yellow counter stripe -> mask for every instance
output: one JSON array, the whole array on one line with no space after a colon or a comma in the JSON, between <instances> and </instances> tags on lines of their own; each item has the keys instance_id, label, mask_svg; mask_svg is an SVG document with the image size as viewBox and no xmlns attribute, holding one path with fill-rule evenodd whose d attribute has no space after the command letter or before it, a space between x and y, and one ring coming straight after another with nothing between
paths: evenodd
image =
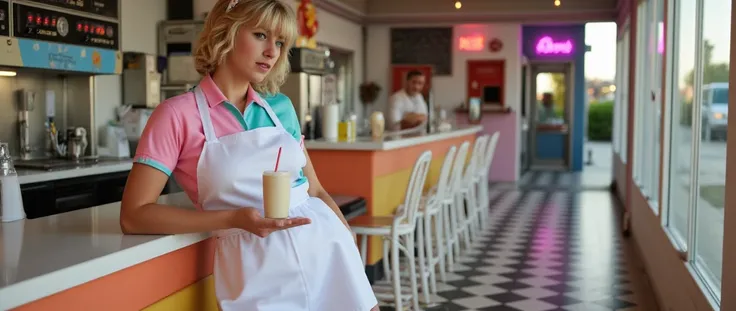
<instances>
[{"instance_id":1,"label":"yellow counter stripe","mask_svg":"<svg viewBox=\"0 0 736 311\"><path fill-rule=\"evenodd\" d=\"M210 275L183 289L143 309L145 311L219 311L215 294L214 281L213 275Z\"/></svg>"}]
</instances>

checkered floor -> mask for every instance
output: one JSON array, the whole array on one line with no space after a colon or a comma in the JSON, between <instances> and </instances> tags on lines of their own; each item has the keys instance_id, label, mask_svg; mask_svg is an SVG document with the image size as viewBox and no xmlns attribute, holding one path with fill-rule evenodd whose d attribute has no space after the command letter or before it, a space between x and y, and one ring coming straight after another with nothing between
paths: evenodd
<instances>
[{"instance_id":1,"label":"checkered floor","mask_svg":"<svg viewBox=\"0 0 736 311\"><path fill-rule=\"evenodd\" d=\"M530 311L553 310L633 310L658 311L641 264L630 241L621 236L618 218L619 212L610 193L603 191L588 191L576 192L554 189L493 187L491 191L491 227L459 260L453 273L449 273L446 282L439 285L437 295L431 295L433 305L425 310L517 310ZM389 306L380 310L393 310Z\"/></svg>"}]
</instances>

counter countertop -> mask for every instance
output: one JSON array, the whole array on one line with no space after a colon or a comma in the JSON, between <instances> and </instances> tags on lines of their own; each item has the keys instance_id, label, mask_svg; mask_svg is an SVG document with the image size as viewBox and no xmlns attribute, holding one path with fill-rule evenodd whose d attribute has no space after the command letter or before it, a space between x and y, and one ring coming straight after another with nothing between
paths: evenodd
<instances>
[{"instance_id":1,"label":"counter countertop","mask_svg":"<svg viewBox=\"0 0 736 311\"><path fill-rule=\"evenodd\" d=\"M99 206L36 219L29 219L0 224L0 289L0 310L7 310L54 294L147 261L157 257L200 242L210 237L209 233L166 235L124 235L121 231L119 223L120 201ZM180 192L161 196L157 202L184 208L193 208L193 204L184 192ZM332 195L338 204L350 203L350 197ZM364 207L348 213L345 218L356 217L365 211Z\"/></svg>"},{"instance_id":2,"label":"counter countertop","mask_svg":"<svg viewBox=\"0 0 736 311\"><path fill-rule=\"evenodd\" d=\"M124 235L121 231L119 223L120 202L99 206L41 218L0 224L0 263L3 268L0 272L0 310L7 310L24 304L68 289L199 242L209 237L208 233L172 235ZM189 208L194 206L183 192L160 196L159 203Z\"/></svg>"},{"instance_id":3,"label":"counter countertop","mask_svg":"<svg viewBox=\"0 0 736 311\"><path fill-rule=\"evenodd\" d=\"M367 151L374 150L376 151L389 150L408 147L421 144L473 134L482 130L482 126L476 125L474 126L458 126L448 131L440 132L427 133L385 137L381 139L374 139L371 137L359 137L354 141L331 141L323 139L311 140L305 140L305 147L309 150L362 150Z\"/></svg>"},{"instance_id":4,"label":"counter countertop","mask_svg":"<svg viewBox=\"0 0 736 311\"><path fill-rule=\"evenodd\" d=\"M72 178L120 172L131 170L133 163L131 159L122 159L120 160L107 160L90 166L75 168L50 171L22 168L16 168L19 178L20 184L26 184Z\"/></svg>"}]
</instances>

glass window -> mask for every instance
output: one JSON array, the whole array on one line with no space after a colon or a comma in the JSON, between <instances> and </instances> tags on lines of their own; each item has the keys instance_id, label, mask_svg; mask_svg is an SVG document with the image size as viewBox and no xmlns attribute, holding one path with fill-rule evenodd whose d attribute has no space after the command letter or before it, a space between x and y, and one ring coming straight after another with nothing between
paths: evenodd
<instances>
[{"instance_id":1,"label":"glass window","mask_svg":"<svg viewBox=\"0 0 736 311\"><path fill-rule=\"evenodd\" d=\"M716 88L712 89L712 100L709 100L709 104L710 103L714 105L722 105L727 106L728 102L728 86L726 85L720 88Z\"/></svg>"},{"instance_id":2,"label":"glass window","mask_svg":"<svg viewBox=\"0 0 736 311\"><path fill-rule=\"evenodd\" d=\"M702 101L703 105L709 105L710 103L710 90L704 90L702 93Z\"/></svg>"},{"instance_id":3,"label":"glass window","mask_svg":"<svg viewBox=\"0 0 736 311\"><path fill-rule=\"evenodd\" d=\"M720 298L724 221L724 206L725 188L727 107L720 105L701 105L701 129L705 132L699 145L697 186L698 194L696 202L695 251L690 257L713 294ZM702 42L698 43L701 48L699 64L700 78L694 81L702 80L702 87L697 89L713 89L712 102L716 103L716 96L728 97L714 94L718 88L720 95L726 92L729 72L730 42L730 27L723 27L731 24L731 0L703 0L702 21Z\"/></svg>"},{"instance_id":4,"label":"glass window","mask_svg":"<svg viewBox=\"0 0 736 311\"><path fill-rule=\"evenodd\" d=\"M687 250L688 260L695 268L697 278L703 281L707 293L720 302L722 267L726 156L726 141L729 63L730 49L730 28L722 25L729 25L731 20L731 0L679 0L673 2L672 38L671 83L668 90L671 110L669 184L666 226L681 248Z\"/></svg>"},{"instance_id":5,"label":"glass window","mask_svg":"<svg viewBox=\"0 0 736 311\"><path fill-rule=\"evenodd\" d=\"M621 119L621 150L620 155L623 163L627 163L628 139L628 120L629 98L629 65L630 53L629 49L630 45L630 38L629 23L627 19L624 27L623 44L623 53L622 61L623 65L622 70L622 84L619 86L620 94L623 104L621 106L622 110Z\"/></svg>"},{"instance_id":6,"label":"glass window","mask_svg":"<svg viewBox=\"0 0 736 311\"><path fill-rule=\"evenodd\" d=\"M629 101L628 96L628 85L629 79L628 75L629 69L629 34L628 21L626 21L622 29L623 33L617 44L617 64L615 90L615 110L614 149L623 163L626 163L628 126L627 121L628 105Z\"/></svg>"},{"instance_id":7,"label":"glass window","mask_svg":"<svg viewBox=\"0 0 736 311\"><path fill-rule=\"evenodd\" d=\"M659 174L660 150L661 100L660 90L662 83L662 56L658 41L663 30L664 4L662 0L649 0L638 5L637 44L637 68L635 114L635 156L634 161L635 179L645 197L650 201L653 210L658 214Z\"/></svg>"},{"instance_id":8,"label":"glass window","mask_svg":"<svg viewBox=\"0 0 736 311\"><path fill-rule=\"evenodd\" d=\"M680 248L685 249L687 240L689 209L692 194L691 179L692 170L693 136L694 129L693 124L693 74L695 67L696 35L694 31L696 22L696 0L679 0L673 2L672 33L669 37L672 41L672 54L669 72L673 75L669 89L670 133L668 211L665 221L670 233L678 243Z\"/></svg>"},{"instance_id":9,"label":"glass window","mask_svg":"<svg viewBox=\"0 0 736 311\"><path fill-rule=\"evenodd\" d=\"M642 2L637 9L637 29L636 33L637 39L636 50L637 54L636 59L636 70L635 75L636 86L634 90L635 99L634 104L634 114L635 118L634 131L634 181L641 187L647 184L648 174L643 174L643 170L646 165L644 156L645 136L648 130L644 127L645 121L645 104L646 98L645 94L647 89L646 85L647 60L646 45L647 30L646 15L646 10L647 2ZM646 189L642 189L646 195Z\"/></svg>"},{"instance_id":10,"label":"glass window","mask_svg":"<svg viewBox=\"0 0 736 311\"><path fill-rule=\"evenodd\" d=\"M621 39L618 39L616 46L616 73L614 81L614 95L613 140L613 150L616 154L620 154L621 144L621 107L624 102L620 95L620 86L622 83L622 76L623 59L622 61L623 53L623 43Z\"/></svg>"},{"instance_id":11,"label":"glass window","mask_svg":"<svg viewBox=\"0 0 736 311\"><path fill-rule=\"evenodd\" d=\"M636 180L646 198L651 202L650 206L658 213L658 207L656 203L658 194L659 174L659 147L660 106L658 101L661 84L661 59L658 52L657 37L659 14L659 0L650 0L639 4L638 8L637 43L637 76L635 94L636 101L635 122L636 120L635 135L636 142L634 167L636 171Z\"/></svg>"},{"instance_id":12,"label":"glass window","mask_svg":"<svg viewBox=\"0 0 736 311\"><path fill-rule=\"evenodd\" d=\"M650 15L647 15L650 19L648 31L648 44L647 49L648 53L649 69L648 86L651 94L648 99L647 103L647 124L649 128L646 147L653 149L647 154L647 158L649 164L647 168L649 177L647 188L650 199L655 203L652 207L658 212L659 189L660 161L660 134L662 119L661 107L662 103L661 94L663 70L663 56L660 41L663 37L664 9L664 0L651 0L647 2L650 9Z\"/></svg>"}]
</instances>

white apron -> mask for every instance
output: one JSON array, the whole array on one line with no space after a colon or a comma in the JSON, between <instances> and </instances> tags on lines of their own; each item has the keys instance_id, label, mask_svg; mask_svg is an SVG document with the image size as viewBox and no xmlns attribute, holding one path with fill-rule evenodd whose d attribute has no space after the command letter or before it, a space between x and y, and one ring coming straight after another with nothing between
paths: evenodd
<instances>
[{"instance_id":1,"label":"white apron","mask_svg":"<svg viewBox=\"0 0 736 311\"><path fill-rule=\"evenodd\" d=\"M368 311L378 303L368 281L358 250L351 234L331 208L318 198L308 197L308 182L291 189L289 217L306 217L311 219L311 224L274 232L264 239L244 230L232 229L215 232L217 239L214 263L215 291L221 310L229 311ZM194 91L206 139L197 167L199 202L204 210L221 210L254 207L263 213L262 172L274 169L278 148L283 147L278 171L291 171L296 181L299 172L306 164L306 158L299 144L283 127L271 108L266 104L264 108L276 126L259 128L217 138L210 118L208 105L202 90L198 86Z\"/></svg>"}]
</instances>

